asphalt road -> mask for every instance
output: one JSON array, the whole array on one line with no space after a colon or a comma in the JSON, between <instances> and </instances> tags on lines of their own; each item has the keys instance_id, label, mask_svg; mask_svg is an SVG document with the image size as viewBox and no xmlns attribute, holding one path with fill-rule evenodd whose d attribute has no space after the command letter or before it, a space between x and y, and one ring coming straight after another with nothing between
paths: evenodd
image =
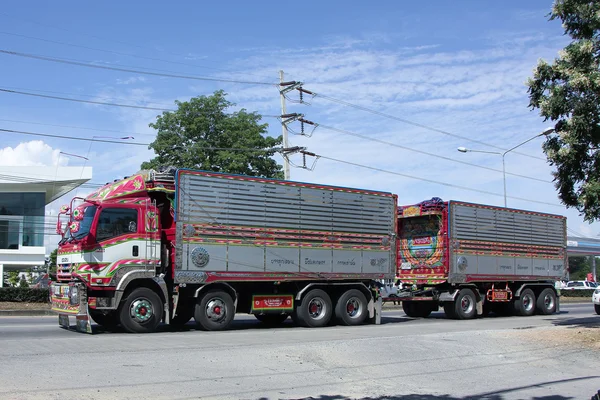
<instances>
[{"instance_id":1,"label":"asphalt road","mask_svg":"<svg viewBox=\"0 0 600 400\"><path fill-rule=\"evenodd\" d=\"M58 328L56 317L0 317L0 399L80 399L145 398L186 399L190 398L273 399L348 399L352 398L442 400L469 399L536 399L540 400L587 399L600 388L600 353L574 347L558 348L551 343L523 339L513 334L525 329L557 331L590 324L600 326L600 316L594 315L592 304L565 304L560 314L549 316L488 318L468 321L446 320L441 312L426 319L409 319L400 311L386 311L382 326L338 327L311 329L294 327L290 321L280 328L265 329L251 316L238 315L233 330L225 332L200 332L190 325L183 331L163 330L150 336L98 331L97 335L87 335Z\"/></svg>"}]
</instances>

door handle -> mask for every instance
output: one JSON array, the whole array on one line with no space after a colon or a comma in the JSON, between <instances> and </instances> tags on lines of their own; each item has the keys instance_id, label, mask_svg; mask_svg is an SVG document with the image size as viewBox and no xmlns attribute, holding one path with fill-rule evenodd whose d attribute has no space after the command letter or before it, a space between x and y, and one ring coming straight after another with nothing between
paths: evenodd
<instances>
[{"instance_id":1,"label":"door handle","mask_svg":"<svg viewBox=\"0 0 600 400\"><path fill-rule=\"evenodd\" d=\"M138 245L134 245L132 248L132 254L135 258L136 257L139 255L139 247Z\"/></svg>"}]
</instances>

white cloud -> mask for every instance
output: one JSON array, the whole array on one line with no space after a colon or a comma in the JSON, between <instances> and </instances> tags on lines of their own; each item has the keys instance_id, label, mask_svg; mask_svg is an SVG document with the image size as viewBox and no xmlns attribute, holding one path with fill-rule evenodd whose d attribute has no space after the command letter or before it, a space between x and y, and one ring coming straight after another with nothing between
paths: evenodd
<instances>
[{"instance_id":1,"label":"white cloud","mask_svg":"<svg viewBox=\"0 0 600 400\"><path fill-rule=\"evenodd\" d=\"M60 149L54 149L40 140L33 140L35 141L23 142L14 147L6 147L0 150L0 166L55 166L58 164L64 166L68 164L68 157L61 155Z\"/></svg>"},{"instance_id":2,"label":"white cloud","mask_svg":"<svg viewBox=\"0 0 600 400\"><path fill-rule=\"evenodd\" d=\"M128 85L142 82L146 82L146 77L142 76L135 76L125 79L118 79L117 78L116 83L120 85Z\"/></svg>"}]
</instances>

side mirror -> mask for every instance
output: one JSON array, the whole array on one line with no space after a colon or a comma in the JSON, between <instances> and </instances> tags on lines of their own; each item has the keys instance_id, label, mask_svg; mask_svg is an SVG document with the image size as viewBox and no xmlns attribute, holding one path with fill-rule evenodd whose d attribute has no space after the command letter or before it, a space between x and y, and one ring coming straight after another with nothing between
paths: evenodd
<instances>
[{"instance_id":1,"label":"side mirror","mask_svg":"<svg viewBox=\"0 0 600 400\"><path fill-rule=\"evenodd\" d=\"M129 231L134 233L137 232L137 226L136 222L132 221L130 221L128 227Z\"/></svg>"}]
</instances>

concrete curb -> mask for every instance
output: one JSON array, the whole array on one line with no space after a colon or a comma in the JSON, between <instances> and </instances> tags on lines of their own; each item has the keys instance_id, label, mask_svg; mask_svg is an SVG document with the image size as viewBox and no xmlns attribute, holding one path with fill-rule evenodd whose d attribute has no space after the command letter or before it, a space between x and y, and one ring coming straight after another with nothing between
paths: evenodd
<instances>
[{"instance_id":1,"label":"concrete curb","mask_svg":"<svg viewBox=\"0 0 600 400\"><path fill-rule=\"evenodd\" d=\"M7 316L45 316L56 315L55 313L50 310L0 310L0 317Z\"/></svg>"}]
</instances>

